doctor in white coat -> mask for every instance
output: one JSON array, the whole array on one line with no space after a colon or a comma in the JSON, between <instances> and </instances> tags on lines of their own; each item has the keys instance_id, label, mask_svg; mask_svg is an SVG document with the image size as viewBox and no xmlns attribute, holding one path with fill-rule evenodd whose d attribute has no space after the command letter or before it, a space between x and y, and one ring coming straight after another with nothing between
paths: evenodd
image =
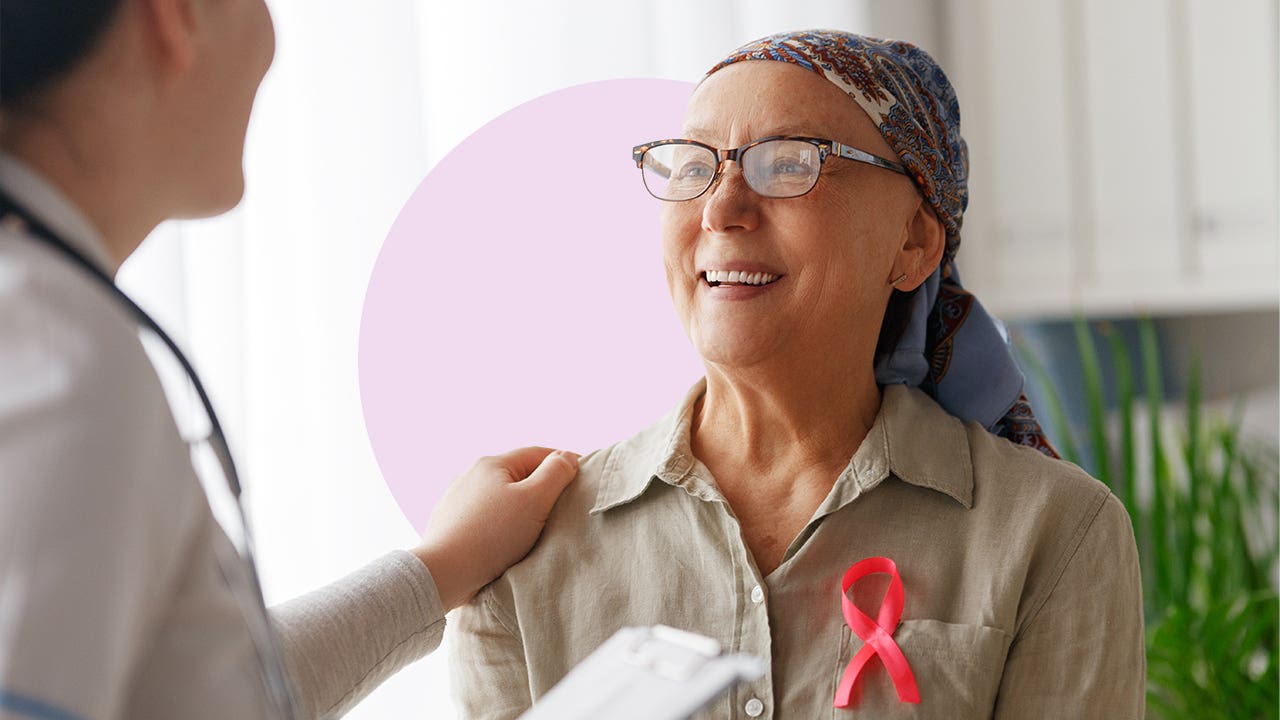
<instances>
[{"instance_id":1,"label":"doctor in white coat","mask_svg":"<svg viewBox=\"0 0 1280 720\"><path fill-rule=\"evenodd\" d=\"M243 192L242 151L250 108L274 52L274 33L264 0L1 0L0 5L0 717L67 720L337 717L393 672L438 646L447 610L465 601L530 549L557 497L576 472L576 455L531 447L481 461L455 483L435 511L421 546L377 559L353 575L268 612L263 609L254 571L213 516L193 460L139 337L154 333L111 282L117 269L158 223L169 218L209 216L236 206ZM224 444L217 432L207 444L218 457ZM224 463L227 486L235 490L234 468Z\"/></svg>"}]
</instances>

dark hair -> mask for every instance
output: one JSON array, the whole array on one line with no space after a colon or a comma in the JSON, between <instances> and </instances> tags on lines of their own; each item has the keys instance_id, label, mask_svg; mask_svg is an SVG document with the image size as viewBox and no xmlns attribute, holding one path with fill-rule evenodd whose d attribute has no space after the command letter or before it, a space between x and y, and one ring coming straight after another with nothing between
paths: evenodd
<instances>
[{"instance_id":1,"label":"dark hair","mask_svg":"<svg viewBox=\"0 0 1280 720\"><path fill-rule=\"evenodd\" d=\"M0 106L9 106L47 88L86 55L101 36L121 4L121 0L3 0L0 4Z\"/></svg>"}]
</instances>

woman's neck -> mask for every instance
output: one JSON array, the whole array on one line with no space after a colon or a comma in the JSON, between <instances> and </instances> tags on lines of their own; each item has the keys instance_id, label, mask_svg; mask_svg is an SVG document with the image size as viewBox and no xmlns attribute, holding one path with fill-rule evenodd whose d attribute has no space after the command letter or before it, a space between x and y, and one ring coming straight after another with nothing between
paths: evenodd
<instances>
[{"instance_id":1,"label":"woman's neck","mask_svg":"<svg viewBox=\"0 0 1280 720\"><path fill-rule=\"evenodd\" d=\"M145 166L141 153L129 149L128 134L94 132L105 120L95 117L95 123L77 123L65 114L51 114L32 117L19 113L5 116L0 126L0 148L42 176L62 193L85 217L94 228L114 268L118 268L134 251L164 216L154 211L158 199L142 180L139 168Z\"/></svg>"},{"instance_id":2,"label":"woman's neck","mask_svg":"<svg viewBox=\"0 0 1280 720\"><path fill-rule=\"evenodd\" d=\"M694 453L706 463L727 462L753 469L759 477L774 474L792 475L806 468L829 470L845 466L873 423L880 406L880 391L869 363L852 362L828 367L800 367L789 365L732 370L708 366L707 390L695 411L692 437Z\"/></svg>"}]
</instances>

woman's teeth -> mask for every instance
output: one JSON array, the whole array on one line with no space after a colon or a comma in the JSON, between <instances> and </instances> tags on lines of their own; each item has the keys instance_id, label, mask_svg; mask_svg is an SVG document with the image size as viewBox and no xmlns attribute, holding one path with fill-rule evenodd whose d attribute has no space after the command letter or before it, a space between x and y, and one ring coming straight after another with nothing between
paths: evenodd
<instances>
[{"instance_id":1,"label":"woman's teeth","mask_svg":"<svg viewBox=\"0 0 1280 720\"><path fill-rule=\"evenodd\" d=\"M709 285L714 286L722 284L766 285L779 279L779 275L759 272L753 273L736 271L708 270L702 273Z\"/></svg>"}]
</instances>

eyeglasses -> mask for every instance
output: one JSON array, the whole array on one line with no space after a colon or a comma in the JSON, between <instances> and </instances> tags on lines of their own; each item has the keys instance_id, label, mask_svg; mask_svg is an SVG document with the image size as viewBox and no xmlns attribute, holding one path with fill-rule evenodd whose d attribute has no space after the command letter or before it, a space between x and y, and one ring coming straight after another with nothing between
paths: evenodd
<instances>
[{"instance_id":1,"label":"eyeglasses","mask_svg":"<svg viewBox=\"0 0 1280 720\"><path fill-rule=\"evenodd\" d=\"M696 141L684 139L666 139L635 146L632 154L649 193L657 199L671 202L692 200L704 194L721 177L723 162L732 160L738 163L749 187L761 196L773 198L791 198L805 195L815 186L823 163L830 155L872 165L907 175L906 169L900 164L832 140L795 136L769 136L733 149L717 149Z\"/></svg>"}]
</instances>

